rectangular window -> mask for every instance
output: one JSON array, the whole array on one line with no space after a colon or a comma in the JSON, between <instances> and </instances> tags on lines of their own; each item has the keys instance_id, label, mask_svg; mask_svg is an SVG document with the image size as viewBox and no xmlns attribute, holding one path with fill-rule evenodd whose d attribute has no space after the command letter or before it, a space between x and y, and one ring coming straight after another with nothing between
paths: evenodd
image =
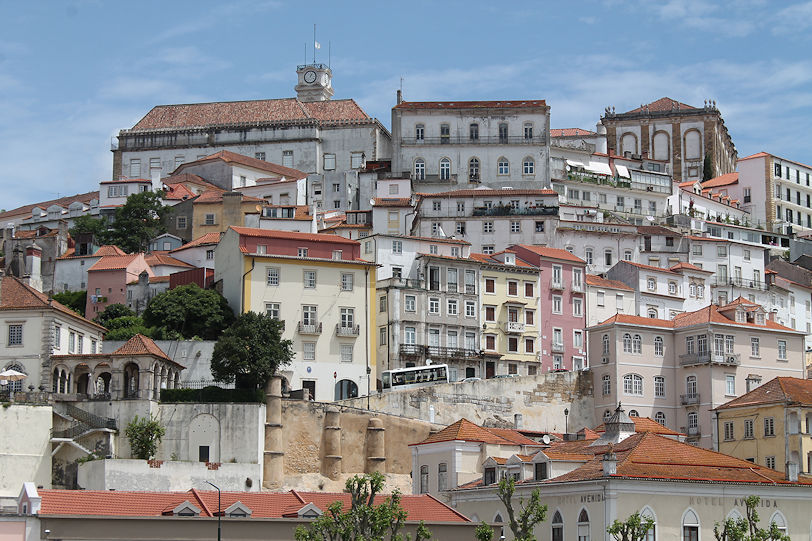
<instances>
[{"instance_id":1,"label":"rectangular window","mask_svg":"<svg viewBox=\"0 0 812 541\"><path fill-rule=\"evenodd\" d=\"M554 295L552 298L552 312L555 314L561 314L562 312L562 297L558 295Z\"/></svg>"},{"instance_id":2,"label":"rectangular window","mask_svg":"<svg viewBox=\"0 0 812 541\"><path fill-rule=\"evenodd\" d=\"M402 241L396 240L395 239L392 243L392 252L397 254L401 254L402 252Z\"/></svg>"},{"instance_id":3,"label":"rectangular window","mask_svg":"<svg viewBox=\"0 0 812 541\"><path fill-rule=\"evenodd\" d=\"M206 213L205 216L204 221L204 225L214 225L216 224L215 219L215 214L211 213Z\"/></svg>"},{"instance_id":4,"label":"rectangular window","mask_svg":"<svg viewBox=\"0 0 812 541\"><path fill-rule=\"evenodd\" d=\"M583 299L579 298L572 299L573 305L573 316L578 317L582 317L583 313Z\"/></svg>"},{"instance_id":5,"label":"rectangular window","mask_svg":"<svg viewBox=\"0 0 812 541\"><path fill-rule=\"evenodd\" d=\"M354 275L350 273L342 273L341 278L341 289L344 291L352 291L354 284Z\"/></svg>"},{"instance_id":6,"label":"rectangular window","mask_svg":"<svg viewBox=\"0 0 812 541\"><path fill-rule=\"evenodd\" d=\"M429 298L429 314L439 315L440 311L440 302L439 298L431 297L433 298Z\"/></svg>"},{"instance_id":7,"label":"rectangular window","mask_svg":"<svg viewBox=\"0 0 812 541\"><path fill-rule=\"evenodd\" d=\"M135 179L139 178L141 175L141 159L130 159L130 178Z\"/></svg>"},{"instance_id":8,"label":"rectangular window","mask_svg":"<svg viewBox=\"0 0 812 541\"><path fill-rule=\"evenodd\" d=\"M491 278L485 278L485 292L488 293L495 293L495 279Z\"/></svg>"},{"instance_id":9,"label":"rectangular window","mask_svg":"<svg viewBox=\"0 0 812 541\"><path fill-rule=\"evenodd\" d=\"M517 281L509 280L507 284L508 286L507 290L507 294L510 296L518 296L518 283Z\"/></svg>"},{"instance_id":10,"label":"rectangular window","mask_svg":"<svg viewBox=\"0 0 812 541\"><path fill-rule=\"evenodd\" d=\"M660 398L665 397L665 378L662 376L655 376L654 380L655 384L655 397Z\"/></svg>"},{"instance_id":11,"label":"rectangular window","mask_svg":"<svg viewBox=\"0 0 812 541\"><path fill-rule=\"evenodd\" d=\"M292 168L294 160L293 157L293 150L284 150L282 153L282 166Z\"/></svg>"},{"instance_id":12,"label":"rectangular window","mask_svg":"<svg viewBox=\"0 0 812 541\"><path fill-rule=\"evenodd\" d=\"M387 297L386 295L379 297L379 312L383 313L387 311Z\"/></svg>"},{"instance_id":13,"label":"rectangular window","mask_svg":"<svg viewBox=\"0 0 812 541\"><path fill-rule=\"evenodd\" d=\"M266 153L264 152L255 152L255 158L259 160L264 161L266 160Z\"/></svg>"},{"instance_id":14,"label":"rectangular window","mask_svg":"<svg viewBox=\"0 0 812 541\"><path fill-rule=\"evenodd\" d=\"M448 299L447 302L447 314L450 316L457 316L458 314L458 301L455 299Z\"/></svg>"},{"instance_id":15,"label":"rectangular window","mask_svg":"<svg viewBox=\"0 0 812 541\"><path fill-rule=\"evenodd\" d=\"M8 346L18 346L23 344L23 324L10 324L8 327ZM70 347L71 353L73 348L73 347L72 343ZM73 333L70 334L73 336Z\"/></svg>"},{"instance_id":16,"label":"rectangular window","mask_svg":"<svg viewBox=\"0 0 812 541\"><path fill-rule=\"evenodd\" d=\"M519 221L511 221L510 224L510 230L512 233L516 233L521 231L521 226Z\"/></svg>"},{"instance_id":17,"label":"rectangular window","mask_svg":"<svg viewBox=\"0 0 812 541\"><path fill-rule=\"evenodd\" d=\"M379 337L378 346L382 346L386 345L387 341L387 330L385 326L381 326L380 328L379 326Z\"/></svg>"},{"instance_id":18,"label":"rectangular window","mask_svg":"<svg viewBox=\"0 0 812 541\"><path fill-rule=\"evenodd\" d=\"M280 313L280 303L265 303L266 314L276 320L281 320Z\"/></svg>"},{"instance_id":19,"label":"rectangular window","mask_svg":"<svg viewBox=\"0 0 812 541\"><path fill-rule=\"evenodd\" d=\"M303 273L303 280L304 288L316 288L316 271L312 270L304 270Z\"/></svg>"},{"instance_id":20,"label":"rectangular window","mask_svg":"<svg viewBox=\"0 0 812 541\"><path fill-rule=\"evenodd\" d=\"M524 282L525 293L524 291L525 298L526 297L533 297L534 295L534 283L532 282Z\"/></svg>"},{"instance_id":21,"label":"rectangular window","mask_svg":"<svg viewBox=\"0 0 812 541\"><path fill-rule=\"evenodd\" d=\"M765 465L769 468L774 470L775 468L776 461L776 457L774 456L767 456L765 460Z\"/></svg>"},{"instance_id":22,"label":"rectangular window","mask_svg":"<svg viewBox=\"0 0 812 541\"><path fill-rule=\"evenodd\" d=\"M508 352L515 353L519 352L518 351L518 338L514 337L508 337Z\"/></svg>"},{"instance_id":23,"label":"rectangular window","mask_svg":"<svg viewBox=\"0 0 812 541\"><path fill-rule=\"evenodd\" d=\"M744 422L744 439L754 439L754 423L752 419L746 419Z\"/></svg>"},{"instance_id":24,"label":"rectangular window","mask_svg":"<svg viewBox=\"0 0 812 541\"><path fill-rule=\"evenodd\" d=\"M453 268L447 268L447 290L454 293L458 292L458 273L457 269Z\"/></svg>"},{"instance_id":25,"label":"rectangular window","mask_svg":"<svg viewBox=\"0 0 812 541\"><path fill-rule=\"evenodd\" d=\"M336 158L335 154L324 154L324 170L334 170L336 167Z\"/></svg>"},{"instance_id":26,"label":"rectangular window","mask_svg":"<svg viewBox=\"0 0 812 541\"><path fill-rule=\"evenodd\" d=\"M352 362L353 358L353 344L340 344L340 362Z\"/></svg>"},{"instance_id":27,"label":"rectangular window","mask_svg":"<svg viewBox=\"0 0 812 541\"><path fill-rule=\"evenodd\" d=\"M206 259L212 261L210 260L214 260L215 251L212 249L208 250L206 250Z\"/></svg>"},{"instance_id":28,"label":"rectangular window","mask_svg":"<svg viewBox=\"0 0 812 541\"><path fill-rule=\"evenodd\" d=\"M317 326L317 306L313 305L302 305L302 324L305 326Z\"/></svg>"},{"instance_id":29,"label":"rectangular window","mask_svg":"<svg viewBox=\"0 0 812 541\"><path fill-rule=\"evenodd\" d=\"M534 351L534 339L532 338L525 338L525 353L533 353Z\"/></svg>"},{"instance_id":30,"label":"rectangular window","mask_svg":"<svg viewBox=\"0 0 812 541\"><path fill-rule=\"evenodd\" d=\"M405 295L405 311L410 312L416 312L416 297L413 295Z\"/></svg>"},{"instance_id":31,"label":"rectangular window","mask_svg":"<svg viewBox=\"0 0 812 541\"><path fill-rule=\"evenodd\" d=\"M351 161L350 165L351 169L360 169L363 165L363 152L351 152Z\"/></svg>"},{"instance_id":32,"label":"rectangular window","mask_svg":"<svg viewBox=\"0 0 812 541\"><path fill-rule=\"evenodd\" d=\"M786 340L778 340L778 359L781 360L787 360L787 344Z\"/></svg>"},{"instance_id":33,"label":"rectangular window","mask_svg":"<svg viewBox=\"0 0 812 541\"><path fill-rule=\"evenodd\" d=\"M727 396L735 396L735 375L729 374L725 376L725 382L726 386L725 388Z\"/></svg>"},{"instance_id":34,"label":"rectangular window","mask_svg":"<svg viewBox=\"0 0 812 541\"><path fill-rule=\"evenodd\" d=\"M178 216L177 219L177 229L186 229L187 227L187 217L185 216Z\"/></svg>"},{"instance_id":35,"label":"rectangular window","mask_svg":"<svg viewBox=\"0 0 812 541\"><path fill-rule=\"evenodd\" d=\"M485 311L485 320L488 322L493 322L496 320L495 315L495 307L493 306L486 306L484 307Z\"/></svg>"},{"instance_id":36,"label":"rectangular window","mask_svg":"<svg viewBox=\"0 0 812 541\"><path fill-rule=\"evenodd\" d=\"M771 436L775 436L775 425L773 417L764 417L764 436L767 437Z\"/></svg>"},{"instance_id":37,"label":"rectangular window","mask_svg":"<svg viewBox=\"0 0 812 541\"><path fill-rule=\"evenodd\" d=\"M476 317L476 306L475 301L465 301L465 316L468 317L472 317L470 318Z\"/></svg>"},{"instance_id":38,"label":"rectangular window","mask_svg":"<svg viewBox=\"0 0 812 541\"><path fill-rule=\"evenodd\" d=\"M525 310L525 324L528 325L533 325L534 323L534 310Z\"/></svg>"},{"instance_id":39,"label":"rectangular window","mask_svg":"<svg viewBox=\"0 0 812 541\"><path fill-rule=\"evenodd\" d=\"M416 342L416 327L405 327L404 342L408 345L414 345Z\"/></svg>"},{"instance_id":40,"label":"rectangular window","mask_svg":"<svg viewBox=\"0 0 812 541\"><path fill-rule=\"evenodd\" d=\"M557 265L552 265L552 281L553 287L559 287L559 288L563 285L562 278L562 267Z\"/></svg>"},{"instance_id":41,"label":"rectangular window","mask_svg":"<svg viewBox=\"0 0 812 541\"><path fill-rule=\"evenodd\" d=\"M316 346L315 342L303 342L303 360L315 360L315 346Z\"/></svg>"},{"instance_id":42,"label":"rectangular window","mask_svg":"<svg viewBox=\"0 0 812 541\"><path fill-rule=\"evenodd\" d=\"M726 421L724 424L724 440L729 441L734 440L734 422L730 421Z\"/></svg>"}]
</instances>

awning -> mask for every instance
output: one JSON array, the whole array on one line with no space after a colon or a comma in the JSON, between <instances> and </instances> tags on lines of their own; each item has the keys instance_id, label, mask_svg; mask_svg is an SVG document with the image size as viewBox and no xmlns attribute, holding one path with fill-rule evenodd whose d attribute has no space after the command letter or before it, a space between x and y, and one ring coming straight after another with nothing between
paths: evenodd
<instances>
[{"instance_id":1,"label":"awning","mask_svg":"<svg viewBox=\"0 0 812 541\"><path fill-rule=\"evenodd\" d=\"M594 173L602 174L612 176L612 171L608 164L600 162L590 162L586 167L587 170Z\"/></svg>"},{"instance_id":2,"label":"awning","mask_svg":"<svg viewBox=\"0 0 812 541\"><path fill-rule=\"evenodd\" d=\"M572 167L576 167L585 168L585 166L583 163L573 160L567 159L566 161L567 165L571 166Z\"/></svg>"},{"instance_id":3,"label":"awning","mask_svg":"<svg viewBox=\"0 0 812 541\"><path fill-rule=\"evenodd\" d=\"M617 165L616 163L615 167L619 176L625 178L630 178L630 174L627 167L622 165Z\"/></svg>"}]
</instances>

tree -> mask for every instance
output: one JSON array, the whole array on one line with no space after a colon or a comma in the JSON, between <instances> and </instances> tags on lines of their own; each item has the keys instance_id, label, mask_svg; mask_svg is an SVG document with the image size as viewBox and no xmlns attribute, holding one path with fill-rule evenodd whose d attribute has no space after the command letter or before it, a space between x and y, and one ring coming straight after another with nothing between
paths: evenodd
<instances>
[{"instance_id":1,"label":"tree","mask_svg":"<svg viewBox=\"0 0 812 541\"><path fill-rule=\"evenodd\" d=\"M227 302L220 294L213 290L203 289L194 283L169 290L154 297L150 302L143 314L143 319L146 326L161 326L171 333L175 332L184 338L190 339L196 336L211 340L215 339L229 326L234 322L234 315Z\"/></svg>"},{"instance_id":2,"label":"tree","mask_svg":"<svg viewBox=\"0 0 812 541\"><path fill-rule=\"evenodd\" d=\"M108 225L107 220L100 218L94 218L89 215L82 215L75 218L73 222L73 226L69 229L70 236L75 239L80 235L85 234L89 234L93 235L97 242L101 242L107 231Z\"/></svg>"},{"instance_id":3,"label":"tree","mask_svg":"<svg viewBox=\"0 0 812 541\"><path fill-rule=\"evenodd\" d=\"M178 336L167 333L165 329L161 327L149 327L145 325L143 319L138 316L122 316L111 320L104 326L109 330L105 335L105 340L120 340L127 341L138 333L156 340L161 339L176 339Z\"/></svg>"},{"instance_id":4,"label":"tree","mask_svg":"<svg viewBox=\"0 0 812 541\"><path fill-rule=\"evenodd\" d=\"M108 305L94 320L106 328L111 321L117 318L127 316L135 316L136 314L125 305L119 303Z\"/></svg>"},{"instance_id":5,"label":"tree","mask_svg":"<svg viewBox=\"0 0 812 541\"><path fill-rule=\"evenodd\" d=\"M475 539L478 541L491 541L493 537L494 533L493 529L484 521L476 527L475 532Z\"/></svg>"},{"instance_id":6,"label":"tree","mask_svg":"<svg viewBox=\"0 0 812 541\"><path fill-rule=\"evenodd\" d=\"M638 512L634 512L626 521L622 522L617 519L607 528L607 532L614 537L615 541L643 541L649 531L654 525L654 520L649 517L644 517Z\"/></svg>"},{"instance_id":7,"label":"tree","mask_svg":"<svg viewBox=\"0 0 812 541\"><path fill-rule=\"evenodd\" d=\"M504 476L499 483L497 493L499 499L505 507L508 517L508 524L514 536L515 541L537 541L534 532L535 526L546 519L547 506L540 503L540 492L538 488L533 491L526 505L524 499L520 498L519 503L518 516L513 506L513 498L515 491L515 479L511 476ZM484 522L477 528L476 535L478 540L486 540L490 538L486 532L491 528Z\"/></svg>"},{"instance_id":8,"label":"tree","mask_svg":"<svg viewBox=\"0 0 812 541\"><path fill-rule=\"evenodd\" d=\"M300 526L296 529L295 536L296 541L396 541L411 540L411 534L404 536L400 532L407 517L407 513L400 504L401 496L397 490L386 500L376 505L374 500L384 486L384 476L376 472L370 475L355 476L347 480L345 490L350 493L351 505L349 510L343 511L343 502L337 501L330 505L325 513L308 526ZM417 529L415 541L430 539L432 535L421 521Z\"/></svg>"},{"instance_id":9,"label":"tree","mask_svg":"<svg viewBox=\"0 0 812 541\"><path fill-rule=\"evenodd\" d=\"M721 524L717 522L714 526L714 534L717 541L790 541L790 537L780 530L775 523L771 523L769 528L765 529L758 526L759 518L756 508L760 501L760 496L752 495L747 497L744 501L746 509L746 518L728 519Z\"/></svg>"},{"instance_id":10,"label":"tree","mask_svg":"<svg viewBox=\"0 0 812 541\"><path fill-rule=\"evenodd\" d=\"M157 447L165 434L165 429L160 423L156 417L152 416L140 418L137 414L127 426L125 430L125 434L129 441L132 453L136 458L143 459L150 459L154 457L157 450Z\"/></svg>"},{"instance_id":11,"label":"tree","mask_svg":"<svg viewBox=\"0 0 812 541\"><path fill-rule=\"evenodd\" d=\"M113 221L101 237L105 244L113 244L118 246L127 253L145 252L151 240L166 231L165 219L170 209L163 206L162 201L163 192L151 192L147 191L130 195L124 205L116 209Z\"/></svg>"},{"instance_id":12,"label":"tree","mask_svg":"<svg viewBox=\"0 0 812 541\"><path fill-rule=\"evenodd\" d=\"M212 373L216 381L230 383L236 381L238 386L256 388L263 386L268 379L275 374L279 367L289 364L293 358L292 342L281 338L282 323L269 315L249 312L239 316L232 326L223 332L214 347L211 364Z\"/></svg>"},{"instance_id":13,"label":"tree","mask_svg":"<svg viewBox=\"0 0 812 541\"><path fill-rule=\"evenodd\" d=\"M67 291L65 292L53 294L53 299L83 316L85 315L87 296L87 291Z\"/></svg>"},{"instance_id":14,"label":"tree","mask_svg":"<svg viewBox=\"0 0 812 541\"><path fill-rule=\"evenodd\" d=\"M711 179L715 177L715 174L710 154L706 153L704 157L703 166L703 182Z\"/></svg>"}]
</instances>

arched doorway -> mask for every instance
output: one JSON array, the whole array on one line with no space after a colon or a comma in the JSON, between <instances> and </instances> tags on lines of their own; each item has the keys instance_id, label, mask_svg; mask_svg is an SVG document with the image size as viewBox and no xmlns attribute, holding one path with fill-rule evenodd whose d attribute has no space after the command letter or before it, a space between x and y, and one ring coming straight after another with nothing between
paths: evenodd
<instances>
[{"instance_id":1,"label":"arched doorway","mask_svg":"<svg viewBox=\"0 0 812 541\"><path fill-rule=\"evenodd\" d=\"M124 368L124 398L139 398L139 367L134 363L128 363Z\"/></svg>"},{"instance_id":2,"label":"arched doorway","mask_svg":"<svg viewBox=\"0 0 812 541\"><path fill-rule=\"evenodd\" d=\"M358 396L358 386L354 382L350 380L345 379L337 382L335 389L335 400L339 400L349 398L354 398Z\"/></svg>"}]
</instances>

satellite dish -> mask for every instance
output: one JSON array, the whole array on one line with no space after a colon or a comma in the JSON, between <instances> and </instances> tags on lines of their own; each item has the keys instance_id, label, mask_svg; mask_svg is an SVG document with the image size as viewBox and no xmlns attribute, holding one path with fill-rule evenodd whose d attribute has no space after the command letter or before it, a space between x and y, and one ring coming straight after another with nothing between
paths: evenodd
<instances>
[{"instance_id":1,"label":"satellite dish","mask_svg":"<svg viewBox=\"0 0 812 541\"><path fill-rule=\"evenodd\" d=\"M426 366L430 366L432 363L433 362L432 359L428 358L425 361Z\"/></svg>"},{"instance_id":2,"label":"satellite dish","mask_svg":"<svg viewBox=\"0 0 812 541\"><path fill-rule=\"evenodd\" d=\"M549 436L550 435L544 434L541 439L544 444L549 444L551 440Z\"/></svg>"},{"instance_id":3,"label":"satellite dish","mask_svg":"<svg viewBox=\"0 0 812 541\"><path fill-rule=\"evenodd\" d=\"M374 206L375 200L374 198L371 198L369 202L370 204L370 206Z\"/></svg>"}]
</instances>

